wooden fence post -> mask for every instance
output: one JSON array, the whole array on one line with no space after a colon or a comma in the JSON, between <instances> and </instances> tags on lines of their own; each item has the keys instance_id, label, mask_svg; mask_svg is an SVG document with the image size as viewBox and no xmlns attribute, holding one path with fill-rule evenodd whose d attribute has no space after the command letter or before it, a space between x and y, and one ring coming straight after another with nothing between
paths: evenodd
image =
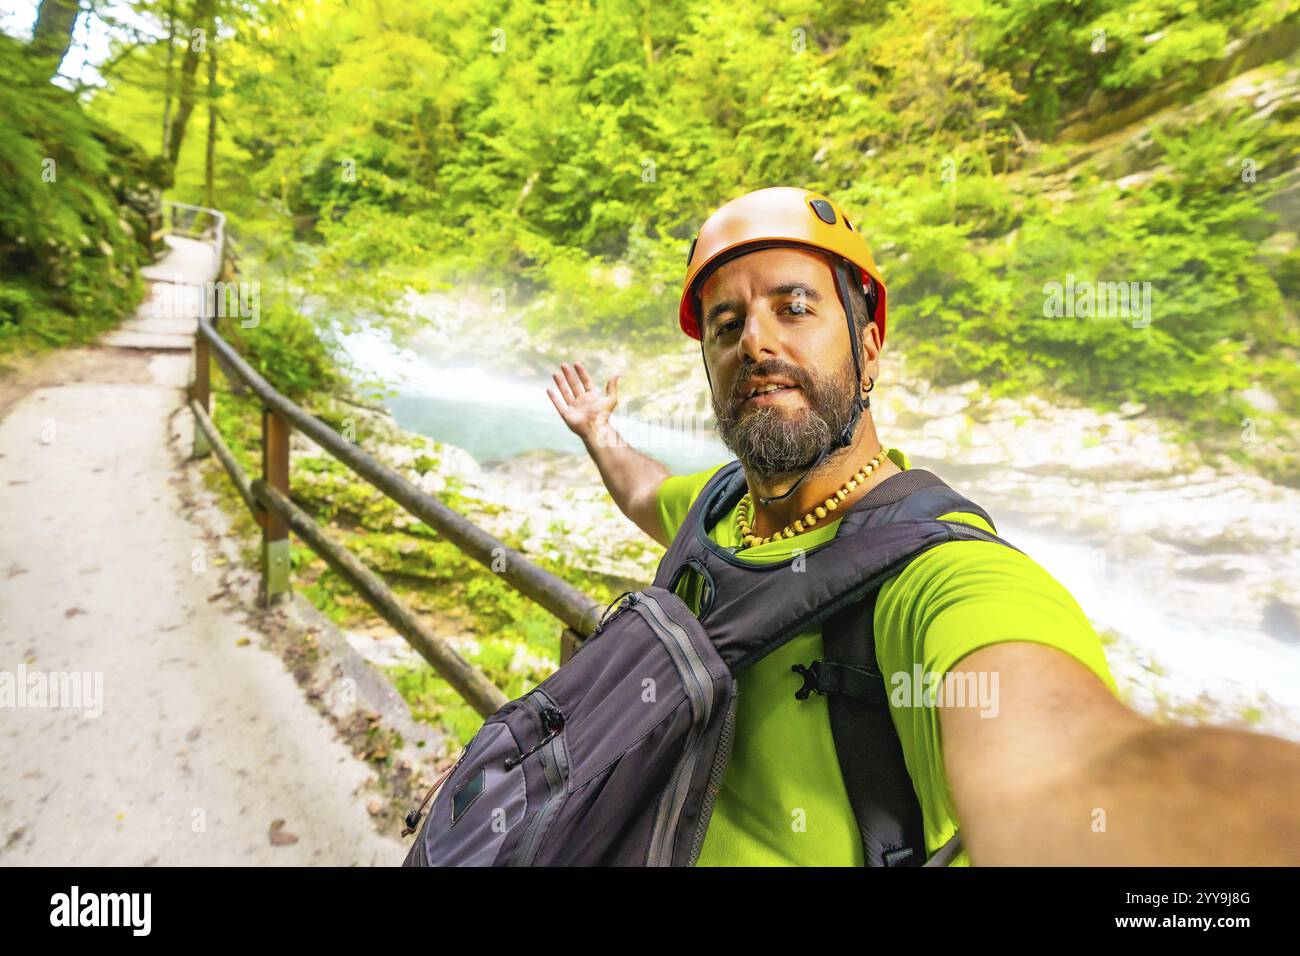
<instances>
[{"instance_id":1,"label":"wooden fence post","mask_svg":"<svg viewBox=\"0 0 1300 956\"><path fill-rule=\"evenodd\" d=\"M560 642L560 665L566 663L581 646L582 640L577 633L570 628L566 627L561 631Z\"/></svg>"},{"instance_id":2,"label":"wooden fence post","mask_svg":"<svg viewBox=\"0 0 1300 956\"><path fill-rule=\"evenodd\" d=\"M260 599L263 606L269 606L282 596L290 594L290 546L288 525L282 517L269 509L263 509L261 516L262 536ZM289 496L289 460L290 426L282 417L267 408L262 409L262 448L263 458L262 477L266 484Z\"/></svg>"},{"instance_id":3,"label":"wooden fence post","mask_svg":"<svg viewBox=\"0 0 1300 956\"><path fill-rule=\"evenodd\" d=\"M199 330L196 321L193 371L190 398L198 402L206 414L211 415L210 388L211 355L209 343ZM202 430L195 425L191 458L203 458L212 452L211 446ZM199 320L211 316L213 311L208 296L210 283L200 289L198 306ZM173 302L180 300L180 282L174 281L172 296ZM183 314L183 310L172 308L173 317Z\"/></svg>"},{"instance_id":4,"label":"wooden fence post","mask_svg":"<svg viewBox=\"0 0 1300 956\"><path fill-rule=\"evenodd\" d=\"M194 366L190 394L191 399L197 402L207 414L211 415L210 388L211 353L208 341L200 334L196 334L194 352ZM204 432L196 425L194 431L192 451L192 458L205 457L211 453L212 448Z\"/></svg>"}]
</instances>

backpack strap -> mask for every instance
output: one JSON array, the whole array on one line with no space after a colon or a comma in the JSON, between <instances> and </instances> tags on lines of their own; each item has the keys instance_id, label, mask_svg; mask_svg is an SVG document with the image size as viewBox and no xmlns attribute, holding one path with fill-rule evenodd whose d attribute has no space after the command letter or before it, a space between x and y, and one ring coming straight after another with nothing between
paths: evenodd
<instances>
[{"instance_id":1,"label":"backpack strap","mask_svg":"<svg viewBox=\"0 0 1300 956\"><path fill-rule=\"evenodd\" d=\"M884 706L888 701L881 675L866 668L848 664L823 660L814 660L811 665L805 666L800 664L792 665L791 670L804 678L804 684L795 694L796 699L804 700L813 692L823 695L832 694L842 694L867 704Z\"/></svg>"},{"instance_id":2,"label":"backpack strap","mask_svg":"<svg viewBox=\"0 0 1300 956\"><path fill-rule=\"evenodd\" d=\"M874 616L879 589L827 618L821 627L825 659L802 669L806 683L795 695L827 694L830 722L841 773L862 840L866 866L947 866L963 849L959 832L926 861L923 818L889 707L888 691L875 654ZM953 490L935 474L922 469L910 469L888 478L847 510L838 532L900 521L930 519L955 511L977 514L994 526L987 512ZM996 536L959 522L949 522L957 537L1009 544Z\"/></svg>"},{"instance_id":3,"label":"backpack strap","mask_svg":"<svg viewBox=\"0 0 1300 956\"><path fill-rule=\"evenodd\" d=\"M820 674L855 675L850 683L859 693L849 693L844 686L837 687L833 678L816 690L827 695L831 728L842 777L862 839L865 863L869 866L919 865L916 848L925 846L922 816L889 708L886 686L876 663L873 622L877 591L824 620L822 630L824 652L831 665L821 662ZM872 681L879 691L862 693L859 684Z\"/></svg>"},{"instance_id":4,"label":"backpack strap","mask_svg":"<svg viewBox=\"0 0 1300 956\"><path fill-rule=\"evenodd\" d=\"M705 529L712 528L740 499L746 486L744 473L739 460L733 460L716 471L696 496L665 554L660 561L653 584L671 590L679 572L698 549L696 534L702 518Z\"/></svg>"},{"instance_id":5,"label":"backpack strap","mask_svg":"<svg viewBox=\"0 0 1300 956\"><path fill-rule=\"evenodd\" d=\"M986 521L990 527L996 527L990 515L981 507L954 490L935 474L924 469L910 469L889 477L848 508L837 531L837 538L860 528L908 520L928 520L952 512L972 513Z\"/></svg>"}]
</instances>

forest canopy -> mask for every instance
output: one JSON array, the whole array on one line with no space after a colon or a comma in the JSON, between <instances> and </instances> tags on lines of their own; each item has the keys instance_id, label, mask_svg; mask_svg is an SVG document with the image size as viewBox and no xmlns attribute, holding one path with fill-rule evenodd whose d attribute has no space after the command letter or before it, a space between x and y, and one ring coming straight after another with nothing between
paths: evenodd
<instances>
[{"instance_id":1,"label":"forest canopy","mask_svg":"<svg viewBox=\"0 0 1300 956\"><path fill-rule=\"evenodd\" d=\"M1300 414L1300 336L1295 309L1300 263L1295 241L1300 118L1295 79L1300 0L774 0L725 3L456 0L440 4L329 0L154 0L123 5L148 31L119 30L103 84L80 90L77 122L100 124L166 162L173 198L225 208L251 263L286 282L285 314L304 287L339 310L378 311L408 292L467 285L508 288L513 301L527 301L537 334L571 341L632 343L649 354L677 343L673 314L686 251L698 223L723 201L762 185L799 184L830 193L852 212L873 246L890 288L892 345L939 383L976 378L993 393L1051 389L1101 404L1144 403L1199 430L1236 429L1260 392L1281 415ZM1149 284L1151 321L1044 314L1045 287L1071 277L1096 284ZM9 179L3 249L40 201L24 174ZM1208 95L1226 79L1254 65L1271 69L1265 94ZM0 125L6 143L32 135L25 113L4 109ZM205 110L217 118L215 142L204 137ZM183 112L191 128L178 142L175 127Z\"/></svg>"}]
</instances>

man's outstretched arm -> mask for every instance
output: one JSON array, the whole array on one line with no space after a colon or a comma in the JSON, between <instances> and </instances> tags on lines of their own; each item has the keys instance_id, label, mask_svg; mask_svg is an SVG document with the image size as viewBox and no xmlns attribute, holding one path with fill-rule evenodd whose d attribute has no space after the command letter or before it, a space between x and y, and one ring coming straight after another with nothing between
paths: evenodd
<instances>
[{"instance_id":1,"label":"man's outstretched arm","mask_svg":"<svg viewBox=\"0 0 1300 956\"><path fill-rule=\"evenodd\" d=\"M1297 865L1300 855L1300 746L1271 736L1213 727L1164 726L1152 723L1117 700L1094 674L1068 655L1050 646L1010 641L974 650L951 669L955 673L997 673L1000 696L996 717L983 717L977 708L941 707L942 756L969 858L976 865Z\"/></svg>"},{"instance_id":2,"label":"man's outstretched arm","mask_svg":"<svg viewBox=\"0 0 1300 956\"><path fill-rule=\"evenodd\" d=\"M608 421L617 403L617 376L609 379L603 393L595 390L582 363L565 364L553 376L555 387L547 389L547 394L568 427L582 440L599 471L607 489L621 511L648 535L665 547L670 543L663 528L656 505L656 493L669 472L665 466L628 445Z\"/></svg>"}]
</instances>

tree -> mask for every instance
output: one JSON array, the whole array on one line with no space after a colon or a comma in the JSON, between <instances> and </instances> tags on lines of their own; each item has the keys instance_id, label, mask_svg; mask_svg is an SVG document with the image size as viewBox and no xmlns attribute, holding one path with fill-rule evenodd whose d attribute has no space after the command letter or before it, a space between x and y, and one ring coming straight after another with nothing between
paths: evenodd
<instances>
[{"instance_id":1,"label":"tree","mask_svg":"<svg viewBox=\"0 0 1300 956\"><path fill-rule=\"evenodd\" d=\"M208 52L208 100L207 104L208 124L205 163L205 195L204 204L210 208L215 208L215 157L218 119L217 96L217 44L212 42Z\"/></svg>"},{"instance_id":2,"label":"tree","mask_svg":"<svg viewBox=\"0 0 1300 956\"><path fill-rule=\"evenodd\" d=\"M191 32L191 39L182 62L177 109L175 120L171 128L166 157L170 165L175 166L179 158L189 118L194 108L195 80L200 58L213 34L216 0L194 0L193 14L190 20L191 24L200 24Z\"/></svg>"},{"instance_id":3,"label":"tree","mask_svg":"<svg viewBox=\"0 0 1300 956\"><path fill-rule=\"evenodd\" d=\"M168 155L170 135L174 74L173 62L176 31L175 0L169 0L167 18L167 49L164 90L164 105L162 123L162 135L161 152L164 157Z\"/></svg>"},{"instance_id":4,"label":"tree","mask_svg":"<svg viewBox=\"0 0 1300 956\"><path fill-rule=\"evenodd\" d=\"M56 75L70 45L80 9L78 0L41 0L33 33L30 50L33 55L42 58L47 58L51 61L50 76Z\"/></svg>"}]
</instances>

